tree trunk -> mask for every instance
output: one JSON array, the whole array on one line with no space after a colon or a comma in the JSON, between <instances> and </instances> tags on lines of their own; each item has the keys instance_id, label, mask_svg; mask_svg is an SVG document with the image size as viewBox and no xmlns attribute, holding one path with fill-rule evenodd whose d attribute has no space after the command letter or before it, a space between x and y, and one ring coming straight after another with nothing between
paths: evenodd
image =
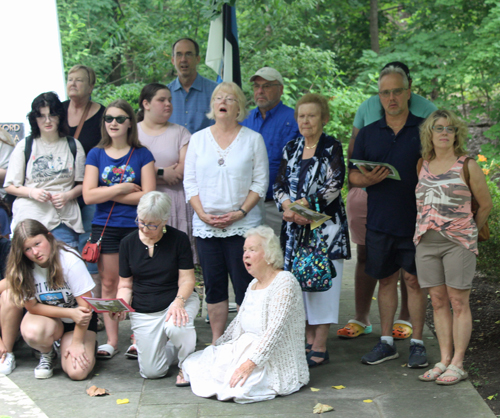
<instances>
[{"instance_id":1,"label":"tree trunk","mask_svg":"<svg viewBox=\"0 0 500 418\"><path fill-rule=\"evenodd\" d=\"M370 25L370 29L371 49L378 54L380 49L379 46L379 42L378 19L378 0L370 0L370 14L369 19Z\"/></svg>"}]
</instances>

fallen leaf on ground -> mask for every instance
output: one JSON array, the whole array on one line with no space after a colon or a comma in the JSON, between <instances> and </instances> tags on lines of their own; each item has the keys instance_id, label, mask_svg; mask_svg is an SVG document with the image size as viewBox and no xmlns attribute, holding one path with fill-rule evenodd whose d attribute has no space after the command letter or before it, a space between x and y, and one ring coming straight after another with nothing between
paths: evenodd
<instances>
[{"instance_id":1,"label":"fallen leaf on ground","mask_svg":"<svg viewBox=\"0 0 500 418\"><path fill-rule=\"evenodd\" d=\"M372 300L377 300L376 297L372 297Z\"/></svg>"},{"instance_id":2,"label":"fallen leaf on ground","mask_svg":"<svg viewBox=\"0 0 500 418\"><path fill-rule=\"evenodd\" d=\"M98 388L97 386L93 385L86 390L87 394L92 397L98 396L102 396L109 395L109 393L106 389L102 388Z\"/></svg>"},{"instance_id":3,"label":"fallen leaf on ground","mask_svg":"<svg viewBox=\"0 0 500 418\"><path fill-rule=\"evenodd\" d=\"M362 401L365 403L371 403L374 401L370 399L367 399Z\"/></svg>"},{"instance_id":4,"label":"fallen leaf on ground","mask_svg":"<svg viewBox=\"0 0 500 418\"><path fill-rule=\"evenodd\" d=\"M343 389L347 388L346 387L342 385L337 385L339 386L332 386L332 388L339 390Z\"/></svg>"},{"instance_id":5,"label":"fallen leaf on ground","mask_svg":"<svg viewBox=\"0 0 500 418\"><path fill-rule=\"evenodd\" d=\"M317 403L313 409L313 413L317 414L321 414L325 412L333 411L334 409L333 407L325 404Z\"/></svg>"},{"instance_id":6,"label":"fallen leaf on ground","mask_svg":"<svg viewBox=\"0 0 500 418\"><path fill-rule=\"evenodd\" d=\"M117 399L116 403L119 404L127 404L129 403L129 399Z\"/></svg>"},{"instance_id":7,"label":"fallen leaf on ground","mask_svg":"<svg viewBox=\"0 0 500 418\"><path fill-rule=\"evenodd\" d=\"M497 396L495 395L490 395L492 396L488 396L487 398L488 400L492 400Z\"/></svg>"},{"instance_id":8,"label":"fallen leaf on ground","mask_svg":"<svg viewBox=\"0 0 500 418\"><path fill-rule=\"evenodd\" d=\"M320 389L312 387L311 388L310 387L311 391L315 392L320 391Z\"/></svg>"},{"instance_id":9,"label":"fallen leaf on ground","mask_svg":"<svg viewBox=\"0 0 500 418\"><path fill-rule=\"evenodd\" d=\"M407 363L405 363L400 366L402 367L406 367L407 365Z\"/></svg>"}]
</instances>

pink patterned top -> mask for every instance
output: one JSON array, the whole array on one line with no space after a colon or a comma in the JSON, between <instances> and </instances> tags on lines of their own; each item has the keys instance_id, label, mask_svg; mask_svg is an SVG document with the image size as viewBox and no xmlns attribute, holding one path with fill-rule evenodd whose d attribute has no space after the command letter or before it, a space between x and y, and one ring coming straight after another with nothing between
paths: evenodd
<instances>
[{"instance_id":1,"label":"pink patterned top","mask_svg":"<svg viewBox=\"0 0 500 418\"><path fill-rule=\"evenodd\" d=\"M416 231L414 237L414 242L417 246L421 237L427 230L432 229L437 231L450 240L463 246L477 255L477 240L478 230L471 211L471 193L467 185L462 178L461 174L466 156L461 156L447 172L439 175L432 174L429 170L429 162L425 160L419 174L419 181L416 187L417 214Z\"/></svg>"}]
</instances>

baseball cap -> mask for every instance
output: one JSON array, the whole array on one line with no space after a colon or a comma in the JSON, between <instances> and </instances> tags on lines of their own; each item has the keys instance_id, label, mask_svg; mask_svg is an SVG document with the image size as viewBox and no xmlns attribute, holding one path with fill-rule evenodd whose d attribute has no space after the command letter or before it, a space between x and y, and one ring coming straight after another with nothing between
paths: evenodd
<instances>
[{"instance_id":1,"label":"baseball cap","mask_svg":"<svg viewBox=\"0 0 500 418\"><path fill-rule=\"evenodd\" d=\"M282 85L284 86L284 82L282 77L280 73L276 70L270 67L264 67L260 69L250 78L250 82L254 81L256 77L261 77L266 80L269 81L277 81Z\"/></svg>"}]
</instances>

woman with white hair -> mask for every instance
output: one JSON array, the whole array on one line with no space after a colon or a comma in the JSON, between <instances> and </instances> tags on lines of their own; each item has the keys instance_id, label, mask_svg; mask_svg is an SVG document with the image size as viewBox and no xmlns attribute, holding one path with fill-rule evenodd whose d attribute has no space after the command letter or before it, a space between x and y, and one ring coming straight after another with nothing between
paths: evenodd
<instances>
[{"instance_id":1,"label":"woman with white hair","mask_svg":"<svg viewBox=\"0 0 500 418\"><path fill-rule=\"evenodd\" d=\"M194 134L189 144L185 162L184 175L184 186L186 198L195 211L193 218L193 235L196 239L199 258L203 273L213 343L223 334L228 316L228 274L234 287L236 305L241 305L247 288L252 278L245 269L242 260L243 254L244 232L263 223L263 200L267 192L269 177L269 167L267 153L264 141L260 134L240 125L247 115L245 96L239 86L234 83L223 82L216 87L211 97L211 110L207 117L215 120L215 124Z\"/></svg>"},{"instance_id":2,"label":"woman with white hair","mask_svg":"<svg viewBox=\"0 0 500 418\"><path fill-rule=\"evenodd\" d=\"M199 309L199 297L194 290L195 280L193 261L189 239L185 233L166 225L171 209L171 198L165 193L153 191L141 197L137 209L137 230L121 240L119 256L119 280L117 298L122 298L134 308L136 312L130 313L131 327L134 333L141 376L145 378L159 378L165 376L174 359L178 359L180 368L186 357L195 350L196 336L194 321ZM127 316L123 313L111 314L112 318L121 321Z\"/></svg>"},{"instance_id":3,"label":"woman with white hair","mask_svg":"<svg viewBox=\"0 0 500 418\"><path fill-rule=\"evenodd\" d=\"M179 383L190 384L194 394L203 397L210 397L216 395L218 400L234 399L236 403L248 403L269 400L279 395L284 396L297 391L309 382L309 373L303 343L303 337L305 330L305 315L301 289L295 277L289 272L283 271L283 257L278 239L271 228L267 226L260 226L247 231L244 247L244 263L247 270L254 278L247 289L245 297L238 314L222 336L211 346L188 357L182 365L180 374L182 379Z\"/></svg>"}]
</instances>

